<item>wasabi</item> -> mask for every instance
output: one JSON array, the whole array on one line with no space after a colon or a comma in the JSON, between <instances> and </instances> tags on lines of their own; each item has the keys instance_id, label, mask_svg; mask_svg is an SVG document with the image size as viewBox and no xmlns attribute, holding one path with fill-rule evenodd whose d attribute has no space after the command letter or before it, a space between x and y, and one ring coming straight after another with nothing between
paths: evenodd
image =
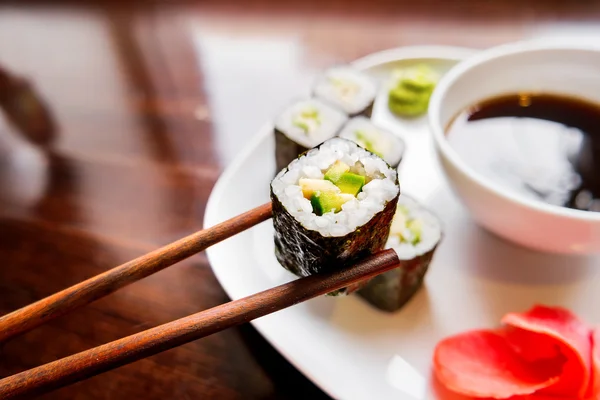
<instances>
[{"instance_id":1,"label":"wasabi","mask_svg":"<svg viewBox=\"0 0 600 400\"><path fill-rule=\"evenodd\" d=\"M388 94L388 106L391 112L399 116L410 117L415 117L424 114L427 110L430 97L439 78L437 73L427 65L423 64L413 67L395 71L393 79L394 83Z\"/></svg>"}]
</instances>

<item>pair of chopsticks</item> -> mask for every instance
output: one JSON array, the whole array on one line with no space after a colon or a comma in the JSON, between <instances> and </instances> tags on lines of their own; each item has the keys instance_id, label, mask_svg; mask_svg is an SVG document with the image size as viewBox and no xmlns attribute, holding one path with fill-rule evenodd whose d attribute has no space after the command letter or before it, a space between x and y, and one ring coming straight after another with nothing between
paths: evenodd
<instances>
[{"instance_id":1,"label":"pair of chopsticks","mask_svg":"<svg viewBox=\"0 0 600 400\"><path fill-rule=\"evenodd\" d=\"M359 282L397 267L400 262L394 250L385 250L363 260L350 268L339 271L302 278L159 326L17 374L0 380L0 399L8 399L39 394L62 387L124 365L283 309L307 300ZM272 217L272 204L268 203L207 229L195 233L80 283L0 318L0 342L18 335L107 295L125 286L157 272L213 245L248 229Z\"/></svg>"}]
</instances>

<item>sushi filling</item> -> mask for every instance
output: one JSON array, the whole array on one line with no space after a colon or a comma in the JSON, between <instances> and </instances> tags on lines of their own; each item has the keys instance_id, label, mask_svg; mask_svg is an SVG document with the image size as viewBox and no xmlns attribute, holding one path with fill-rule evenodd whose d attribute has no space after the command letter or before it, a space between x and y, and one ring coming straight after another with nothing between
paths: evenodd
<instances>
[{"instance_id":1,"label":"sushi filling","mask_svg":"<svg viewBox=\"0 0 600 400\"><path fill-rule=\"evenodd\" d=\"M366 110L373 102L376 95L376 86L370 77L360 72L347 67L338 67L327 70L324 74L317 82L314 92L316 96L333 105L341 109L349 115L353 115L358 114Z\"/></svg>"},{"instance_id":2,"label":"sushi filling","mask_svg":"<svg viewBox=\"0 0 600 400\"><path fill-rule=\"evenodd\" d=\"M404 142L393 134L387 131L381 129L372 123L369 118L361 117L355 117L350 120L341 131L340 137L354 141L362 147L384 159L389 164L393 167L397 166L400 162L404 152L405 146Z\"/></svg>"},{"instance_id":3,"label":"sushi filling","mask_svg":"<svg viewBox=\"0 0 600 400\"><path fill-rule=\"evenodd\" d=\"M439 220L431 213L422 207L415 201L405 196L401 196L392 223L386 248L394 248L398 254L399 258L405 260L414 258L428 252L436 246L441 238L441 226Z\"/></svg>"},{"instance_id":4,"label":"sushi filling","mask_svg":"<svg viewBox=\"0 0 600 400\"><path fill-rule=\"evenodd\" d=\"M368 132L361 130L357 130L353 133L355 134L356 142L363 147L373 153L383 158L383 154L378 150L381 147L376 145L377 137L373 135Z\"/></svg>"},{"instance_id":5,"label":"sushi filling","mask_svg":"<svg viewBox=\"0 0 600 400\"><path fill-rule=\"evenodd\" d=\"M281 113L275 122L275 126L276 130L282 133L294 142L299 144L306 148L311 148L336 135L348 118L341 112L316 99L299 100L290 106Z\"/></svg>"},{"instance_id":6,"label":"sushi filling","mask_svg":"<svg viewBox=\"0 0 600 400\"><path fill-rule=\"evenodd\" d=\"M324 180L317 179L301 178L298 183L302 190L304 198L310 200L315 214L319 216L329 212L338 213L347 201L353 200L361 191L366 182L367 178L359 173L355 172L364 171L364 167L360 162L356 162L354 166L350 166L341 161L336 161L324 174Z\"/></svg>"},{"instance_id":7,"label":"sushi filling","mask_svg":"<svg viewBox=\"0 0 600 400\"><path fill-rule=\"evenodd\" d=\"M292 121L292 123L294 126L299 128L307 135L315 131L320 127L322 122L320 112L315 108L311 107L307 107L307 108L297 113Z\"/></svg>"},{"instance_id":8,"label":"sushi filling","mask_svg":"<svg viewBox=\"0 0 600 400\"><path fill-rule=\"evenodd\" d=\"M370 153L353 142L338 137L326 142L316 149L312 149L303 156L294 161L273 180L272 185L273 192L284 206L305 228L318 231L324 236L343 236L368 222L375 214L383 210L386 204L398 194L399 189L396 183L396 171L388 166L382 159Z\"/></svg>"}]
</instances>

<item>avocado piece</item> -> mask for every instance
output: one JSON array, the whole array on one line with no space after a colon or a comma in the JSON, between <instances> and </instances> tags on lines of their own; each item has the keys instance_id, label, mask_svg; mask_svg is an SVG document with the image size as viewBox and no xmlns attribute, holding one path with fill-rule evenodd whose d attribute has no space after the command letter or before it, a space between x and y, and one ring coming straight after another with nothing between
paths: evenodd
<instances>
[{"instance_id":1,"label":"avocado piece","mask_svg":"<svg viewBox=\"0 0 600 400\"><path fill-rule=\"evenodd\" d=\"M314 109L310 108L312 109L307 109L301 112L300 116L303 118L309 119L313 119L318 120L319 118L319 111L316 109Z\"/></svg>"},{"instance_id":2,"label":"avocado piece","mask_svg":"<svg viewBox=\"0 0 600 400\"><path fill-rule=\"evenodd\" d=\"M320 179L315 179L301 178L299 181L299 185L302 189L303 195L305 198L310 200L315 192L324 192L341 193L341 190L336 185L329 181Z\"/></svg>"},{"instance_id":3,"label":"avocado piece","mask_svg":"<svg viewBox=\"0 0 600 400\"><path fill-rule=\"evenodd\" d=\"M412 234L412 239L411 243L414 245L418 244L421 241L423 225L421 220L417 219L413 219L408 221L406 225Z\"/></svg>"},{"instance_id":4,"label":"avocado piece","mask_svg":"<svg viewBox=\"0 0 600 400\"><path fill-rule=\"evenodd\" d=\"M342 193L351 194L349 195L356 196L360 192L365 184L365 178L364 176L348 172L344 172L336 182L334 182L336 186L340 189Z\"/></svg>"},{"instance_id":5,"label":"avocado piece","mask_svg":"<svg viewBox=\"0 0 600 400\"><path fill-rule=\"evenodd\" d=\"M305 134L309 134L310 132L321 124L321 120L319 116L319 110L310 108L312 109L306 109L298 114L292 121L292 125L297 127L301 129Z\"/></svg>"},{"instance_id":6,"label":"avocado piece","mask_svg":"<svg viewBox=\"0 0 600 400\"><path fill-rule=\"evenodd\" d=\"M365 176L360 175L349 172L350 168L348 165L338 160L324 175L324 179L331 182L340 189L342 193L350 194L356 196L362 189L365 184Z\"/></svg>"},{"instance_id":7,"label":"avocado piece","mask_svg":"<svg viewBox=\"0 0 600 400\"><path fill-rule=\"evenodd\" d=\"M347 172L350 168L348 165L338 160L334 163L324 175L324 179L332 182L335 184L340 178L343 173Z\"/></svg>"},{"instance_id":8,"label":"avocado piece","mask_svg":"<svg viewBox=\"0 0 600 400\"><path fill-rule=\"evenodd\" d=\"M295 126L303 130L304 133L307 134L309 132L310 128L308 124L302 120L301 119L297 119L292 122L292 124Z\"/></svg>"},{"instance_id":9,"label":"avocado piece","mask_svg":"<svg viewBox=\"0 0 600 400\"><path fill-rule=\"evenodd\" d=\"M311 204L316 215L320 216L324 214L333 210L336 213L340 211L343 204L350 200L354 198L354 196L342 193L324 192L317 191L312 195L311 199Z\"/></svg>"},{"instance_id":10,"label":"avocado piece","mask_svg":"<svg viewBox=\"0 0 600 400\"><path fill-rule=\"evenodd\" d=\"M421 241L422 237L423 224L421 219L409 218L410 210L404 205L398 205L396 214L394 216L390 230L390 234L396 235L401 242L408 243L415 245Z\"/></svg>"},{"instance_id":11,"label":"avocado piece","mask_svg":"<svg viewBox=\"0 0 600 400\"><path fill-rule=\"evenodd\" d=\"M383 158L382 154L375 149L375 145L373 142L364 131L358 130L355 133L356 139L359 143L362 146L367 150L374 154L378 155L379 157Z\"/></svg>"}]
</instances>

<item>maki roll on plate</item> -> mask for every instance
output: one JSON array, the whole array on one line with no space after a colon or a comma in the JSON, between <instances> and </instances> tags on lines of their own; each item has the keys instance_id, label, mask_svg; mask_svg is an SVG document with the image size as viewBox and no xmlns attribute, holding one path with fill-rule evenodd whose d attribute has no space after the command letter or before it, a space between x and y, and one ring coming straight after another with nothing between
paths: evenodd
<instances>
[{"instance_id":1,"label":"maki roll on plate","mask_svg":"<svg viewBox=\"0 0 600 400\"><path fill-rule=\"evenodd\" d=\"M400 267L377 276L371 280L359 291L360 295L377 308L387 311L395 311L401 308L420 288L435 251L442 237L441 223L435 215L423 207L415 200L403 194L398 201L397 210L393 220L386 248L393 248L397 253L401 261Z\"/></svg>"},{"instance_id":2,"label":"maki roll on plate","mask_svg":"<svg viewBox=\"0 0 600 400\"><path fill-rule=\"evenodd\" d=\"M405 150L405 145L404 141L392 133L383 129L372 123L370 119L363 117L355 117L348 121L342 130L339 136L353 141L369 151L378 155L391 166L395 168L400 163Z\"/></svg>"},{"instance_id":3,"label":"maki roll on plate","mask_svg":"<svg viewBox=\"0 0 600 400\"><path fill-rule=\"evenodd\" d=\"M352 117L360 115L370 117L377 92L377 86L371 77L364 73L349 67L334 67L325 71L323 75L318 78L314 88L314 96L340 109Z\"/></svg>"},{"instance_id":4,"label":"maki roll on plate","mask_svg":"<svg viewBox=\"0 0 600 400\"><path fill-rule=\"evenodd\" d=\"M341 269L350 266L359 259L383 249L388 237L399 194L397 172L378 157L349 140L334 137L304 154L279 173L271 183L271 197L273 208L273 222L275 230L275 254L281 265L298 276L307 276L317 273Z\"/></svg>"},{"instance_id":5,"label":"maki roll on plate","mask_svg":"<svg viewBox=\"0 0 600 400\"><path fill-rule=\"evenodd\" d=\"M302 153L337 135L347 120L347 115L317 99L298 100L287 107L275 120L275 140L276 162L277 171L281 170Z\"/></svg>"}]
</instances>

